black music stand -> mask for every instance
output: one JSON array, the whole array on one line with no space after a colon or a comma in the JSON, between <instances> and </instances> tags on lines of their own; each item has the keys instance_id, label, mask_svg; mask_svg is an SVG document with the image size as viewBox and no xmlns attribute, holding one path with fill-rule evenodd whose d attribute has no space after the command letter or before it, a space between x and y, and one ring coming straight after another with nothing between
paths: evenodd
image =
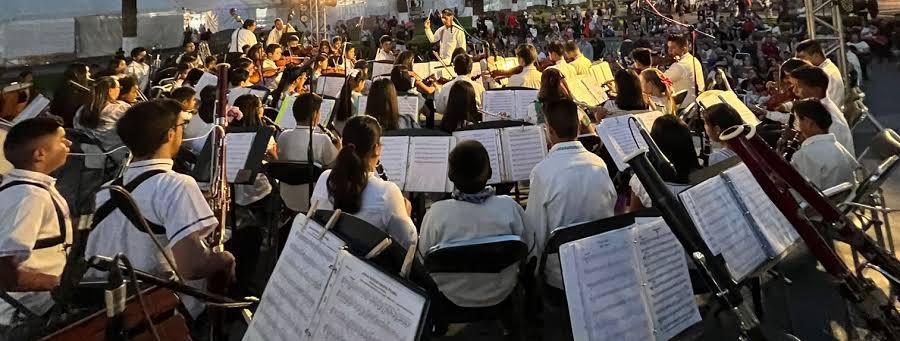
<instances>
[{"instance_id":1,"label":"black music stand","mask_svg":"<svg viewBox=\"0 0 900 341\"><path fill-rule=\"evenodd\" d=\"M261 172L262 162L265 156L267 149L269 140L274 136L274 130L272 127L228 127L225 133L240 133L255 132L256 134L244 168L239 171L235 178L234 184L253 184L257 174ZM199 182L209 182L211 178L210 169L212 154L212 146L207 137L207 142L199 154L191 175Z\"/></svg>"}]
</instances>

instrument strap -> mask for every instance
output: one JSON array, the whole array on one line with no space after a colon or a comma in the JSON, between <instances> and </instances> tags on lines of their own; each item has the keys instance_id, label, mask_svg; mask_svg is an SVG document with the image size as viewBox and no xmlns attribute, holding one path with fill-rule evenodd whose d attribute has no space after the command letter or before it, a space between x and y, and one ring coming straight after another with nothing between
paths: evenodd
<instances>
[{"instance_id":1,"label":"instrument strap","mask_svg":"<svg viewBox=\"0 0 900 341\"><path fill-rule=\"evenodd\" d=\"M96 211L89 230L92 230L107 217L117 208L122 212L135 228L142 232L147 233L139 228L142 220L146 222L153 234L165 234L166 231L164 226L155 224L147 220L138 212L136 212L127 205L123 205L115 198L111 195L109 200L102 204ZM168 171L158 169L147 171L139 175L126 185L122 186L123 182L123 177L116 178L111 184L123 187L128 193L132 193L141 183L158 174L165 173Z\"/></svg>"},{"instance_id":2,"label":"instrument strap","mask_svg":"<svg viewBox=\"0 0 900 341\"><path fill-rule=\"evenodd\" d=\"M50 197L55 209L58 221L60 232L59 236L37 240L33 248L35 250L53 247L64 243L67 236L65 215L60 205L54 197L46 185L29 181L12 181L0 187L0 192L14 186L23 185L28 185L44 189L50 194Z\"/></svg>"}]
</instances>

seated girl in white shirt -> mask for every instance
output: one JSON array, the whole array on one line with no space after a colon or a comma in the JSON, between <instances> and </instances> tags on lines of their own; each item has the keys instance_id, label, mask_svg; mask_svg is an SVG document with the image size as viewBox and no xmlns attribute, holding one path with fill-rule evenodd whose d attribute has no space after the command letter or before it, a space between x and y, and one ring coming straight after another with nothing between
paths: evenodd
<instances>
[{"instance_id":1,"label":"seated girl in white shirt","mask_svg":"<svg viewBox=\"0 0 900 341\"><path fill-rule=\"evenodd\" d=\"M337 131L341 133L346 122L351 118L358 115L357 109L359 98L364 87L368 72L364 69L351 69L350 76L342 89L339 97L334 109L334 119L333 123Z\"/></svg>"},{"instance_id":2,"label":"seated girl in white shirt","mask_svg":"<svg viewBox=\"0 0 900 341\"><path fill-rule=\"evenodd\" d=\"M85 130L99 140L104 150L109 151L122 146L122 141L115 131L116 122L123 116L130 105L117 99L120 93L120 87L118 81L112 77L101 77L95 81L93 92L89 103L78 110L74 119L74 128ZM118 161L124 159L125 152L111 154L112 158Z\"/></svg>"},{"instance_id":3,"label":"seated girl in white shirt","mask_svg":"<svg viewBox=\"0 0 900 341\"><path fill-rule=\"evenodd\" d=\"M416 229L410 217L411 206L405 199L396 184L381 179L373 173L381 155L381 127L374 118L367 116L358 116L350 119L344 127L343 147L339 152L332 169L324 172L317 181L311 201L318 204L318 208L327 210L340 209L345 213L354 215L383 230L404 247L409 247L417 238Z\"/></svg>"},{"instance_id":4,"label":"seated girl in white shirt","mask_svg":"<svg viewBox=\"0 0 900 341\"><path fill-rule=\"evenodd\" d=\"M644 98L640 79L638 75L632 70L623 69L616 72L614 76L616 97L614 100L609 100L604 103L603 107L598 109L595 113L595 119L599 121L608 116L615 116L633 113L645 112L649 110L648 104Z\"/></svg>"},{"instance_id":5,"label":"seated girl in white shirt","mask_svg":"<svg viewBox=\"0 0 900 341\"><path fill-rule=\"evenodd\" d=\"M643 92L651 109L672 115L676 114L677 106L673 97L672 82L659 70L655 68L650 68L642 71L640 75L640 79Z\"/></svg>"}]
</instances>

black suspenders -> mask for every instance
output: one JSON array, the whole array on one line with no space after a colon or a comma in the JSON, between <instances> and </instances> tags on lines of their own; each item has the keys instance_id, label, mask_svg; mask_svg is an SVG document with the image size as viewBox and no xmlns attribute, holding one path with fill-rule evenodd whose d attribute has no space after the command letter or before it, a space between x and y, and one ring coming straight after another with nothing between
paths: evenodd
<instances>
[{"instance_id":1,"label":"black suspenders","mask_svg":"<svg viewBox=\"0 0 900 341\"><path fill-rule=\"evenodd\" d=\"M142 232L147 233L140 229L141 224L140 220L146 221L150 229L153 234L166 234L165 227L148 221L139 212L135 212L131 209L126 209L127 205L123 205L112 195L109 200L102 204L95 212L90 229L93 230L97 225L111 214L118 207L135 228ZM129 183L123 186L123 178L117 178L111 184L123 187L128 193L132 193L141 183L158 174L165 173L165 170L156 169L147 171L139 175Z\"/></svg>"},{"instance_id":2,"label":"black suspenders","mask_svg":"<svg viewBox=\"0 0 900 341\"><path fill-rule=\"evenodd\" d=\"M28 185L44 189L48 192L55 209L58 221L60 232L59 236L37 240L33 248L34 250L52 247L65 243L67 231L65 216L60 205L54 197L51 191L46 185L29 181L24 181L18 180L16 181L12 181L0 187L0 192L14 186L23 185Z\"/></svg>"}]
</instances>

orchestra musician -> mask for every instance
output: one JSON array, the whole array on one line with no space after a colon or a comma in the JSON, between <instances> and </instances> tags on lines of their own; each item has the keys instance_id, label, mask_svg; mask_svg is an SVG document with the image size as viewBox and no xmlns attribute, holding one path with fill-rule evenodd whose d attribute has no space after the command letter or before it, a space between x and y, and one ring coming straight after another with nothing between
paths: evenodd
<instances>
[{"instance_id":1,"label":"orchestra musician","mask_svg":"<svg viewBox=\"0 0 900 341\"><path fill-rule=\"evenodd\" d=\"M677 60L666 70L665 75L673 82L673 91L677 93L683 90L687 90L687 94L684 100L678 108L683 108L693 102L700 91L706 88L703 70L701 62L690 53L690 44L686 37L681 35L671 35L667 37L667 45L669 53Z\"/></svg>"},{"instance_id":2,"label":"orchestra musician","mask_svg":"<svg viewBox=\"0 0 900 341\"><path fill-rule=\"evenodd\" d=\"M138 80L134 77L129 75L124 77L119 80L119 87L120 89L118 98L118 103L123 105L127 104L128 107L135 104L140 98ZM122 111L127 110L127 107Z\"/></svg>"},{"instance_id":3,"label":"orchestra musician","mask_svg":"<svg viewBox=\"0 0 900 341\"><path fill-rule=\"evenodd\" d=\"M555 41L551 41L547 46L547 50L549 53L549 57L550 65L545 69L558 69L566 81L570 80L575 81L577 78L577 73L574 67L568 63L566 61L564 57L564 51L562 43Z\"/></svg>"},{"instance_id":4,"label":"orchestra musician","mask_svg":"<svg viewBox=\"0 0 900 341\"><path fill-rule=\"evenodd\" d=\"M269 33L266 40L266 46L274 44L280 44L284 33L288 33L297 32L294 28L290 23L286 24L284 22L281 18L276 18L274 21L274 27Z\"/></svg>"},{"instance_id":5,"label":"orchestra musician","mask_svg":"<svg viewBox=\"0 0 900 341\"><path fill-rule=\"evenodd\" d=\"M509 81L508 85L512 87L525 87L537 89L540 89L541 81L541 72L537 70L535 63L537 59L537 50L532 44L521 44L516 49L516 54L521 71L509 77Z\"/></svg>"},{"instance_id":6,"label":"orchestra musician","mask_svg":"<svg viewBox=\"0 0 900 341\"><path fill-rule=\"evenodd\" d=\"M377 61L394 61L396 57L393 47L393 38L389 35L382 35L379 40L379 47L376 52L374 60Z\"/></svg>"},{"instance_id":7,"label":"orchestra musician","mask_svg":"<svg viewBox=\"0 0 900 341\"><path fill-rule=\"evenodd\" d=\"M790 72L802 66L811 64L801 59L795 58L790 58L781 64L776 82L768 82L766 86L770 96L766 103L766 110L765 117L771 120L782 123L787 123L790 116L788 112L792 100L796 99L789 81Z\"/></svg>"},{"instance_id":8,"label":"orchestra musician","mask_svg":"<svg viewBox=\"0 0 900 341\"><path fill-rule=\"evenodd\" d=\"M821 68L809 65L799 67L791 72L789 80L797 98L814 98L819 99L831 115L832 123L828 129L851 155L855 155L855 151L852 134L847 121L840 109L827 95L827 91L830 81L825 71Z\"/></svg>"},{"instance_id":9,"label":"orchestra musician","mask_svg":"<svg viewBox=\"0 0 900 341\"><path fill-rule=\"evenodd\" d=\"M795 49L795 57L802 59L823 70L828 78L827 96L839 109L843 107L845 92L845 86L841 72L837 66L828 58L825 55L824 50L818 40L808 39L799 43Z\"/></svg>"},{"instance_id":10,"label":"orchestra musician","mask_svg":"<svg viewBox=\"0 0 900 341\"><path fill-rule=\"evenodd\" d=\"M325 133L315 129L315 122L319 122L322 99L319 95L311 93L303 93L297 97L293 105L293 114L298 127L283 132L278 139L279 148L278 155L280 160L291 161L307 161L310 135L309 129L313 129L313 162L328 168L332 165L341 147L340 139L331 140ZM310 184L292 185L281 183L280 188L280 195L289 209L296 212L306 212L309 208L309 194Z\"/></svg>"},{"instance_id":11,"label":"orchestra musician","mask_svg":"<svg viewBox=\"0 0 900 341\"><path fill-rule=\"evenodd\" d=\"M185 280L203 279L223 270L233 279L234 258L230 252L215 252L208 247L204 240L214 229L218 222L195 180L189 176L172 172L173 160L182 142L183 127L187 122L181 114L181 105L174 100L164 99L140 103L130 108L117 124L117 132L134 156L134 161L128 165L121 180L124 185L137 185L131 194L141 214L150 226L152 235L134 225L119 211L115 210L105 217L94 217L96 225L88 237L85 255L87 259L96 255L111 256L121 252L126 255L134 267L164 277L171 277L175 271ZM97 208L106 203L110 197L109 191L101 190L96 196ZM85 278L105 281L107 274L90 269ZM204 307L197 305L192 305L187 308L195 318ZM151 238L157 239L165 250L159 250ZM170 264L163 252L173 259Z\"/></svg>"},{"instance_id":12,"label":"orchestra musician","mask_svg":"<svg viewBox=\"0 0 900 341\"><path fill-rule=\"evenodd\" d=\"M361 219L384 231L404 248L409 248L418 238L417 231L410 216L411 206L395 183L386 181L375 175L375 170L382 154L382 147L380 142L382 130L376 118L364 115L351 118L344 127L343 146L335 160L333 168L323 172L316 183L312 198L319 208L327 210L340 209ZM369 106L374 102L371 97Z\"/></svg>"},{"instance_id":13,"label":"orchestra musician","mask_svg":"<svg viewBox=\"0 0 900 341\"><path fill-rule=\"evenodd\" d=\"M630 52L630 56L633 62L634 62L633 67L636 72L640 74L644 70L648 68L653 67L652 54L651 50L647 48L635 48Z\"/></svg>"},{"instance_id":14,"label":"orchestra musician","mask_svg":"<svg viewBox=\"0 0 900 341\"><path fill-rule=\"evenodd\" d=\"M615 86L617 90L615 99L606 101L602 106L594 111L595 120L599 121L608 116L616 116L625 114L645 112L649 110L649 105L644 96L640 78L634 70L626 69L620 69L614 74Z\"/></svg>"},{"instance_id":15,"label":"orchestra musician","mask_svg":"<svg viewBox=\"0 0 900 341\"><path fill-rule=\"evenodd\" d=\"M300 62L299 58L304 56L305 52L303 48L300 43L300 38L295 35L291 35L286 39L287 46L285 50L286 54L291 57L291 62L296 64Z\"/></svg>"},{"instance_id":16,"label":"orchestra musician","mask_svg":"<svg viewBox=\"0 0 900 341\"><path fill-rule=\"evenodd\" d=\"M216 103L217 89L215 85L209 85L200 90L199 101L196 112L185 127L183 133L184 139L195 139L185 142L187 149L196 155L200 153L207 140L200 137L210 133L214 122L214 112ZM174 89L171 96L175 99L183 99L188 91L178 89ZM181 100L183 111L186 107L183 100ZM189 95L193 98L194 94Z\"/></svg>"},{"instance_id":17,"label":"orchestra musician","mask_svg":"<svg viewBox=\"0 0 900 341\"><path fill-rule=\"evenodd\" d=\"M395 62L395 66L391 73L391 77L395 86L400 93L405 92L414 87L415 91L415 95L423 96L420 101L420 105L424 106L424 96L432 95L440 88L434 84L434 79L433 75L425 75L426 79L414 72L413 63L415 55L412 51L407 50L399 54ZM396 80L394 75L395 71L397 73ZM401 71L399 67L403 67Z\"/></svg>"},{"instance_id":18,"label":"orchestra musician","mask_svg":"<svg viewBox=\"0 0 900 341\"><path fill-rule=\"evenodd\" d=\"M63 76L63 80L56 90L50 104L50 110L53 114L62 118L64 122L64 127L73 127L73 120L77 110L84 105L88 104L90 96L90 91L91 73L89 68L86 64L80 63L72 63L65 70Z\"/></svg>"},{"instance_id":19,"label":"orchestra musician","mask_svg":"<svg viewBox=\"0 0 900 341\"><path fill-rule=\"evenodd\" d=\"M737 155L726 147L721 147L721 143L720 136L722 132L731 127L745 124L737 111L729 105L725 103L718 103L709 107L702 111L703 120L705 125L705 131L709 139L720 146L715 148L709 156L708 163L711 166Z\"/></svg>"},{"instance_id":20,"label":"orchestra musician","mask_svg":"<svg viewBox=\"0 0 900 341\"><path fill-rule=\"evenodd\" d=\"M650 130L649 134L659 148L660 152L670 161L675 170L675 174L671 174L659 169L657 171L667 186L674 193L678 193L687 188L690 174L701 168L694 148L692 131L680 118L674 115L663 115L656 119ZM635 211L645 207L652 207L652 199L637 177L633 175L629 181L629 186L632 192L632 197L630 202L629 211Z\"/></svg>"},{"instance_id":21,"label":"orchestra musician","mask_svg":"<svg viewBox=\"0 0 900 341\"><path fill-rule=\"evenodd\" d=\"M829 128L832 123L831 115L824 105L815 98L796 101L793 106L793 112L796 117L796 126L804 139L800 147L793 155L790 162L796 170L821 190L828 189L846 182L854 185L857 183L855 172L859 165L853 155L848 152L837 140L834 134L829 132Z\"/></svg>"},{"instance_id":22,"label":"orchestra musician","mask_svg":"<svg viewBox=\"0 0 900 341\"><path fill-rule=\"evenodd\" d=\"M458 47L467 48L466 41L465 30L454 23L455 15L451 9L445 9L441 11L440 19L443 25L433 32L431 30L431 20L429 17L424 23L425 34L430 43L439 43L439 57L446 62L450 62L452 52Z\"/></svg>"},{"instance_id":23,"label":"orchestra musician","mask_svg":"<svg viewBox=\"0 0 900 341\"><path fill-rule=\"evenodd\" d=\"M360 98L365 87L368 72L366 68L360 69L352 69L342 90L334 109L334 119L333 123L336 130L339 134L342 134L343 128L347 121L351 118L362 114L358 110L363 108L358 108L359 104Z\"/></svg>"},{"instance_id":24,"label":"orchestra musician","mask_svg":"<svg viewBox=\"0 0 900 341\"><path fill-rule=\"evenodd\" d=\"M578 45L575 41L571 40L565 43L564 48L565 58L569 64L575 69L576 75L580 76L585 75L590 75L590 68L592 64L591 60L590 60L583 55Z\"/></svg>"},{"instance_id":25,"label":"orchestra musician","mask_svg":"<svg viewBox=\"0 0 900 341\"><path fill-rule=\"evenodd\" d=\"M541 81L541 86L537 96L538 102L535 104L537 113L542 113L543 105L561 100L573 100L571 95L565 82L563 82L563 77L558 69L547 69L542 74ZM579 129L580 135L596 135L596 131L583 107L579 105L578 109ZM538 122L543 122L546 120L545 116L537 119Z\"/></svg>"},{"instance_id":26,"label":"orchestra musician","mask_svg":"<svg viewBox=\"0 0 900 341\"><path fill-rule=\"evenodd\" d=\"M435 93L434 100L436 111L442 113L447 109L449 94L454 84L463 82L470 83L474 89L476 97L476 102L479 108L482 102L483 94L485 90L482 82L477 81L473 81L470 75L472 71L472 58L468 55L464 53L455 56L452 63L454 72L458 76L446 83Z\"/></svg>"},{"instance_id":27,"label":"orchestra musician","mask_svg":"<svg viewBox=\"0 0 900 341\"><path fill-rule=\"evenodd\" d=\"M106 151L112 150L122 145L122 141L114 131L117 122L131 105L118 100L121 89L118 82L114 77L100 77L94 84L89 104L79 109L75 116L74 123L75 128L86 130L101 142L101 147ZM124 150L120 153L113 154L113 158L118 161L124 159L126 153Z\"/></svg>"},{"instance_id":28,"label":"orchestra musician","mask_svg":"<svg viewBox=\"0 0 900 341\"><path fill-rule=\"evenodd\" d=\"M141 90L147 90L148 88L150 74L150 65L146 64L147 53L147 49L143 47L138 47L131 50L130 55L132 60L126 68L125 73L136 78Z\"/></svg>"},{"instance_id":29,"label":"orchestra musician","mask_svg":"<svg viewBox=\"0 0 900 341\"><path fill-rule=\"evenodd\" d=\"M9 298L21 304L37 316L36 320L16 326L25 318L23 312L0 298L0 338L10 340L24 340L33 339L48 320L53 301L49 291L59 285L61 275L66 264L68 246L72 243L73 227L67 202L56 189L56 179L49 175L65 164L71 143L67 138L60 119L47 117L41 117L24 120L10 129L3 144L4 155L14 168L3 180L0 186L0 291L6 292Z\"/></svg>"},{"instance_id":30,"label":"orchestra musician","mask_svg":"<svg viewBox=\"0 0 900 341\"><path fill-rule=\"evenodd\" d=\"M400 129L419 128L418 121L408 115L401 115L399 111L399 106L397 96L397 91L391 79L381 78L373 82L370 88L367 102L365 110L365 114L374 118L379 122L381 128L387 131Z\"/></svg>"},{"instance_id":31,"label":"orchestra musician","mask_svg":"<svg viewBox=\"0 0 900 341\"><path fill-rule=\"evenodd\" d=\"M533 229L535 244L534 255L541 255L543 247L554 229L575 223L595 220L613 216L617 195L605 163L601 158L587 150L576 139L579 134L579 123L576 103L570 100L562 100L545 104L543 108L547 123L547 134L552 147L546 157L533 168L530 175L530 189L529 200L526 210L527 227ZM562 277L558 257L549 257L545 271L549 285L560 290L550 290L549 295L563 295Z\"/></svg>"},{"instance_id":32,"label":"orchestra musician","mask_svg":"<svg viewBox=\"0 0 900 341\"><path fill-rule=\"evenodd\" d=\"M641 87L645 96L645 101L650 105L650 109L663 112L672 115L676 114L677 108L673 95L672 82L659 70L655 68L648 68L643 70L640 74Z\"/></svg>"},{"instance_id":33,"label":"orchestra musician","mask_svg":"<svg viewBox=\"0 0 900 341\"><path fill-rule=\"evenodd\" d=\"M266 47L265 51L266 57L262 63L263 82L264 86L270 90L274 90L280 81L282 76L283 66L278 66L278 62L282 59L282 54L283 50L281 46L277 44L271 44Z\"/></svg>"},{"instance_id":34,"label":"orchestra musician","mask_svg":"<svg viewBox=\"0 0 900 341\"><path fill-rule=\"evenodd\" d=\"M257 28L256 20L249 19L245 19L241 27L234 31L231 37L229 48L229 52L245 52L244 46L249 46L256 45L258 42L255 32Z\"/></svg>"},{"instance_id":35,"label":"orchestra musician","mask_svg":"<svg viewBox=\"0 0 900 341\"><path fill-rule=\"evenodd\" d=\"M312 72L308 66L298 66L286 68L278 85L272 93L272 99L271 103L278 105L286 98L292 96L296 96L303 93L308 92L306 85L307 80Z\"/></svg>"},{"instance_id":36,"label":"orchestra musician","mask_svg":"<svg viewBox=\"0 0 900 341\"><path fill-rule=\"evenodd\" d=\"M481 121L481 116L478 108L476 91L472 83L463 81L454 83L450 87L446 86L441 90L449 93L449 100L443 112L443 117L439 126L440 130L451 134L456 130L470 123L476 123ZM449 88L449 92L445 90Z\"/></svg>"}]
</instances>

